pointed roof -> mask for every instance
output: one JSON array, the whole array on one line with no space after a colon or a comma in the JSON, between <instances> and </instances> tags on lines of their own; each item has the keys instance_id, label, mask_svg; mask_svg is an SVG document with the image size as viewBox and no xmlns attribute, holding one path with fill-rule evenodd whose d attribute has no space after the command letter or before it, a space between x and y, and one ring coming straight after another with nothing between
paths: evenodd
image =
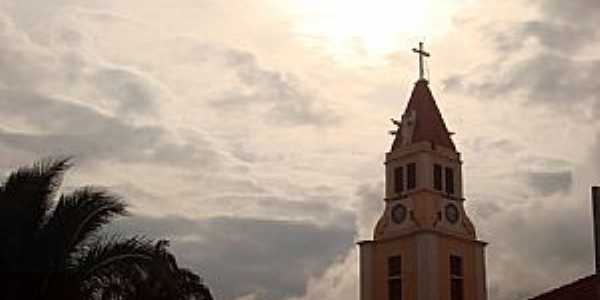
<instances>
[{"instance_id":1,"label":"pointed roof","mask_svg":"<svg viewBox=\"0 0 600 300\"><path fill-rule=\"evenodd\" d=\"M405 142L402 140L407 137L402 127L407 125L405 119L400 126L392 147L393 150L402 145L415 143L425 141L429 141L436 145L442 146L456 151L455 146L451 138L451 134L447 129L446 125L436 104L433 96L428 86L428 81L420 78L416 83L403 116L414 116L413 124L407 124L413 126L413 130L408 130L409 140Z\"/></svg>"}]
</instances>

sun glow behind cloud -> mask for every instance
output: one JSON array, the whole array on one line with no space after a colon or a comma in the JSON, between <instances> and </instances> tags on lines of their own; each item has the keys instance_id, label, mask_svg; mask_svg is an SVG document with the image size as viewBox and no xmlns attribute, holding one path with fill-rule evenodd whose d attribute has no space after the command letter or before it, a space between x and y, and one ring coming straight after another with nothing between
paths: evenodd
<instances>
[{"instance_id":1,"label":"sun glow behind cloud","mask_svg":"<svg viewBox=\"0 0 600 300\"><path fill-rule=\"evenodd\" d=\"M354 64L371 64L381 62L385 56L413 44L418 40L430 40L445 33L449 28L452 14L460 1L455 0L417 1L395 0L291 0L291 7L298 18L294 28L295 33L309 45L323 48L338 62Z\"/></svg>"}]
</instances>

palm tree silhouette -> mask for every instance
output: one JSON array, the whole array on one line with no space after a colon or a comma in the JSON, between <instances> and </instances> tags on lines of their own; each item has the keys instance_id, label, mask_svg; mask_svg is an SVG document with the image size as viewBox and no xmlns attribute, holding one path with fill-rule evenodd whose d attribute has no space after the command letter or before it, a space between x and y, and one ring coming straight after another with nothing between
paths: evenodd
<instances>
[{"instance_id":1,"label":"palm tree silhouette","mask_svg":"<svg viewBox=\"0 0 600 300\"><path fill-rule=\"evenodd\" d=\"M71 166L69 158L42 160L30 166L21 168L9 175L0 189L0 286L4 299L187 299L210 300L212 296L200 277L188 270L179 268L174 257L168 250L168 242L163 240L157 242L137 236L126 238L99 235L99 230L116 217L127 215L127 205L118 197L102 189L90 186L79 188L65 195L58 195L64 173Z\"/></svg>"}]
</instances>

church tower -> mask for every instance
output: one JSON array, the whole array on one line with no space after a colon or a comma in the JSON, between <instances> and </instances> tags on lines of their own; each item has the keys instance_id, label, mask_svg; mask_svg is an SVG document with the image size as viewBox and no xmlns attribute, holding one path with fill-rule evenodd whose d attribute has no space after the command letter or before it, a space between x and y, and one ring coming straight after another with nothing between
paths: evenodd
<instances>
[{"instance_id":1,"label":"church tower","mask_svg":"<svg viewBox=\"0 0 600 300\"><path fill-rule=\"evenodd\" d=\"M391 132L396 136L390 150L385 156L385 209L374 230L373 240L359 242L360 258L360 300L487 300L484 248L487 243L477 240L475 229L464 208L464 203L460 153L456 149L446 126L423 74L423 56L429 56L420 45L420 49L413 49L420 57L420 78L416 83L400 121L392 120L399 130Z\"/></svg>"}]
</instances>

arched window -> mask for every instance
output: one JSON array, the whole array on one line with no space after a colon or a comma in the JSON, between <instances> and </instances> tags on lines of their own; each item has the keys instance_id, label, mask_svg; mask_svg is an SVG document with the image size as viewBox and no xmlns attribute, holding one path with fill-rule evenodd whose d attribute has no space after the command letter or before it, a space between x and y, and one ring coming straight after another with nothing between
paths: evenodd
<instances>
[{"instance_id":1,"label":"arched window","mask_svg":"<svg viewBox=\"0 0 600 300\"><path fill-rule=\"evenodd\" d=\"M407 166L407 190L410 190L415 188L416 186L416 163L409 163Z\"/></svg>"},{"instance_id":2,"label":"arched window","mask_svg":"<svg viewBox=\"0 0 600 300\"><path fill-rule=\"evenodd\" d=\"M401 256L393 256L388 259L388 300L402 300L402 261Z\"/></svg>"},{"instance_id":3,"label":"arched window","mask_svg":"<svg viewBox=\"0 0 600 300\"><path fill-rule=\"evenodd\" d=\"M394 171L394 189L396 193L402 193L404 190L404 168L402 167L397 167Z\"/></svg>"},{"instance_id":4,"label":"arched window","mask_svg":"<svg viewBox=\"0 0 600 300\"><path fill-rule=\"evenodd\" d=\"M441 165L437 164L434 164L433 170L434 188L436 190L441 191L442 189L442 169Z\"/></svg>"},{"instance_id":5,"label":"arched window","mask_svg":"<svg viewBox=\"0 0 600 300\"><path fill-rule=\"evenodd\" d=\"M449 263L450 263L450 300L463 300L463 265L462 258L459 256L451 255Z\"/></svg>"},{"instance_id":6,"label":"arched window","mask_svg":"<svg viewBox=\"0 0 600 300\"><path fill-rule=\"evenodd\" d=\"M450 194L454 194L455 190L454 189L454 173L452 168L446 167L445 170L445 187L446 193Z\"/></svg>"}]
</instances>

